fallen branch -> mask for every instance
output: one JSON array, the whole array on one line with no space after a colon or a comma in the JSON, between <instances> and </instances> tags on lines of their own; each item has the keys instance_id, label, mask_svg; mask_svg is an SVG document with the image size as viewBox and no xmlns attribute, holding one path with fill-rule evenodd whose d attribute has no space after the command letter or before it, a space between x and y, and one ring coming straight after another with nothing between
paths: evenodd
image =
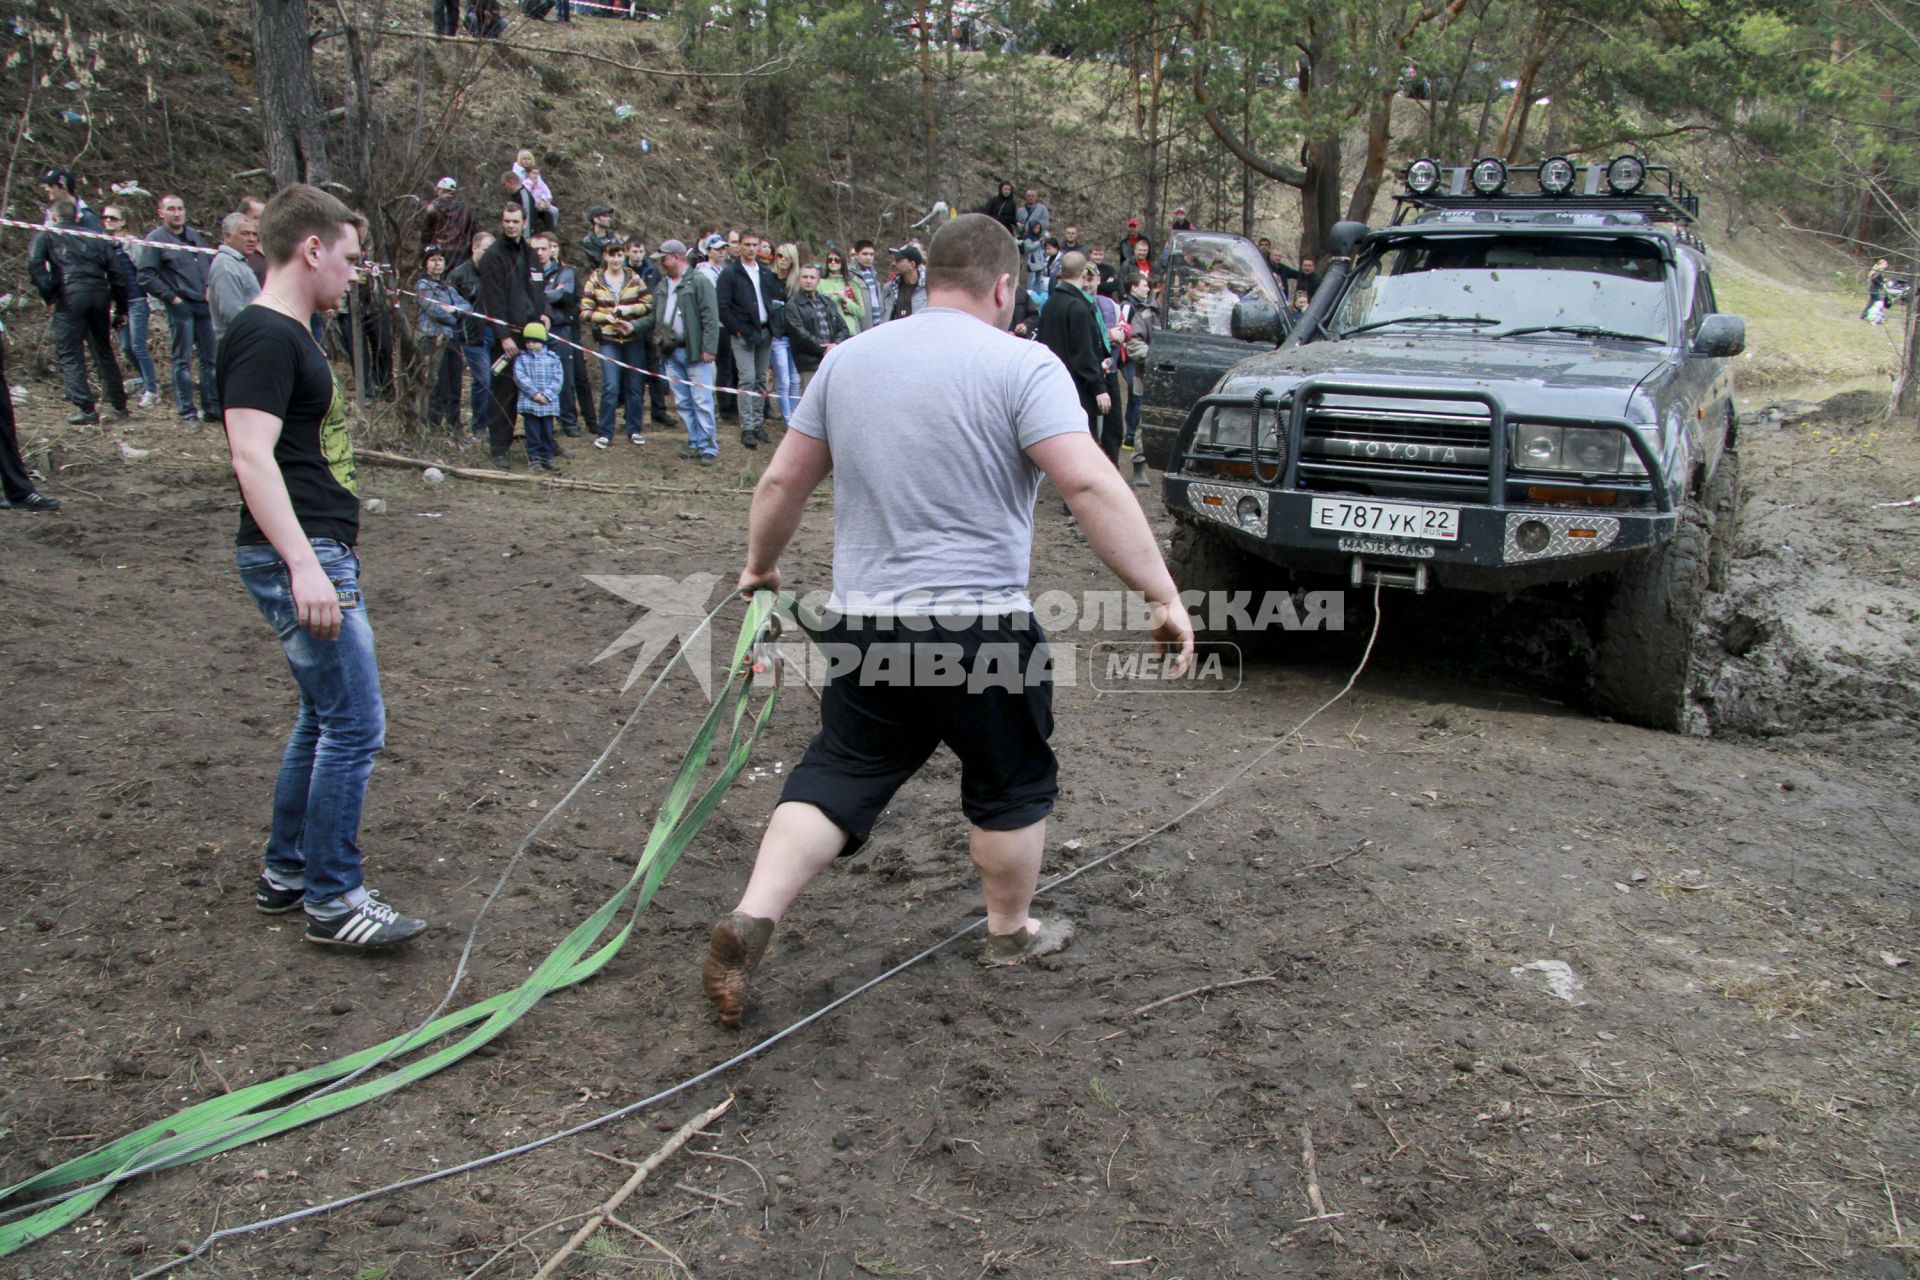
<instances>
[{"instance_id":1,"label":"fallen branch","mask_svg":"<svg viewBox=\"0 0 1920 1280\"><path fill-rule=\"evenodd\" d=\"M536 1273L534 1280L548 1280L563 1262L602 1226L615 1219L616 1212L642 1184L653 1170L670 1158L701 1129L729 1109L733 1099L728 1097L682 1126L655 1152L644 1161L614 1195L610 1197ZM679 1263L679 1258L650 1239L647 1241ZM634 1230L625 1223L616 1223L624 1229Z\"/></svg>"},{"instance_id":2,"label":"fallen branch","mask_svg":"<svg viewBox=\"0 0 1920 1280\"><path fill-rule=\"evenodd\" d=\"M1325 1221L1338 1215L1329 1213L1320 1188L1316 1160L1310 1127L1304 1123L1301 1127L1302 1149L1302 1158L1307 1180L1307 1194L1314 1216L1310 1221ZM1328 1230L1336 1242L1345 1242L1338 1230L1329 1223Z\"/></svg>"},{"instance_id":3,"label":"fallen branch","mask_svg":"<svg viewBox=\"0 0 1920 1280\"><path fill-rule=\"evenodd\" d=\"M1166 1005L1195 996L1223 990L1257 984L1270 984L1277 980L1275 974L1266 974L1198 986L1154 1001L1131 1010L1131 1016L1140 1016Z\"/></svg>"},{"instance_id":4,"label":"fallen branch","mask_svg":"<svg viewBox=\"0 0 1920 1280\"><path fill-rule=\"evenodd\" d=\"M461 466L379 450L359 449L355 451L356 459L389 466L422 469L433 467L448 475L466 479L613 494L645 495L657 493L696 496L711 496L716 493L747 492L738 490L715 490L655 485L621 484L583 480L571 477L525 475L488 469Z\"/></svg>"},{"instance_id":5,"label":"fallen branch","mask_svg":"<svg viewBox=\"0 0 1920 1280\"><path fill-rule=\"evenodd\" d=\"M1336 866L1372 846L1373 842L1369 840L1363 840L1334 858L1323 862L1311 864L1301 868L1294 874L1298 875L1310 872L1329 869Z\"/></svg>"}]
</instances>

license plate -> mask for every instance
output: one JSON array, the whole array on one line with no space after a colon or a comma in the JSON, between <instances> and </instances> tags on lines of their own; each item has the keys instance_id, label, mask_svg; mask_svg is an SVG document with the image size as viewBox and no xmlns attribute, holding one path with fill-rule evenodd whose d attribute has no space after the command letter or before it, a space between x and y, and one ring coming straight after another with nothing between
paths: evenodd
<instances>
[{"instance_id":1,"label":"license plate","mask_svg":"<svg viewBox=\"0 0 1920 1280\"><path fill-rule=\"evenodd\" d=\"M1416 504L1316 498L1311 502L1310 527L1316 531L1343 534L1363 534L1450 542L1458 540L1458 508Z\"/></svg>"}]
</instances>

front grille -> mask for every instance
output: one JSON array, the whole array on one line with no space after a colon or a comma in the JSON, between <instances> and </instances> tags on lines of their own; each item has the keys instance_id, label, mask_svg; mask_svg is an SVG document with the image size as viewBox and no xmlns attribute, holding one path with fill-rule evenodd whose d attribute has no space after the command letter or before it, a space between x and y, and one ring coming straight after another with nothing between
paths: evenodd
<instances>
[{"instance_id":1,"label":"front grille","mask_svg":"<svg viewBox=\"0 0 1920 1280\"><path fill-rule=\"evenodd\" d=\"M1357 397L1329 397L1308 407L1299 466L1304 486L1314 488L1368 488L1375 483L1408 484L1428 483L1448 487L1485 489L1489 477L1491 416L1486 406L1472 403L1394 401L1386 404Z\"/></svg>"}]
</instances>

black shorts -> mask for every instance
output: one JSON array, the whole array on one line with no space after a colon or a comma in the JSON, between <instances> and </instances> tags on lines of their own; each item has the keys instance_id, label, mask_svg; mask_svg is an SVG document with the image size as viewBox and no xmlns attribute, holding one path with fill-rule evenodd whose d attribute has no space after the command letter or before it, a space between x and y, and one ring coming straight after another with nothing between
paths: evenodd
<instances>
[{"instance_id":1,"label":"black shorts","mask_svg":"<svg viewBox=\"0 0 1920 1280\"><path fill-rule=\"evenodd\" d=\"M1029 613L952 627L936 622L919 629L895 622L843 618L815 637L834 672L821 696L821 727L787 781L781 800L813 804L850 837L843 854L857 850L894 794L944 742L962 764L961 808L973 826L1007 832L1031 825L1051 814L1059 791L1057 762L1048 742L1053 727L1050 658L1045 635Z\"/></svg>"}]
</instances>

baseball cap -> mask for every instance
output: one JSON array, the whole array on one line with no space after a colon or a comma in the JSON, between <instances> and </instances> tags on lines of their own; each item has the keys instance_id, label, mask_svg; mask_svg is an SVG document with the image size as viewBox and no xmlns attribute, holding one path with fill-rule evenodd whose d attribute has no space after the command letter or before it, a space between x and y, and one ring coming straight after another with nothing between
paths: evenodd
<instances>
[{"instance_id":1,"label":"baseball cap","mask_svg":"<svg viewBox=\"0 0 1920 1280\"><path fill-rule=\"evenodd\" d=\"M436 186L438 190L445 191L450 191L457 190L458 185L456 180L450 176L444 176L438 180Z\"/></svg>"},{"instance_id":2,"label":"baseball cap","mask_svg":"<svg viewBox=\"0 0 1920 1280\"><path fill-rule=\"evenodd\" d=\"M1173 213L1177 215L1186 214L1188 211L1186 206L1182 205L1178 205L1173 208Z\"/></svg>"},{"instance_id":3,"label":"baseball cap","mask_svg":"<svg viewBox=\"0 0 1920 1280\"><path fill-rule=\"evenodd\" d=\"M528 323L523 330L523 336L526 341L533 342L546 342L548 338L548 332L546 326L537 321Z\"/></svg>"},{"instance_id":4,"label":"baseball cap","mask_svg":"<svg viewBox=\"0 0 1920 1280\"><path fill-rule=\"evenodd\" d=\"M687 244L676 238L670 238L661 242L658 249L658 256L675 255L686 256L688 252Z\"/></svg>"},{"instance_id":5,"label":"baseball cap","mask_svg":"<svg viewBox=\"0 0 1920 1280\"><path fill-rule=\"evenodd\" d=\"M75 185L72 173L67 169L59 167L53 167L44 172L39 180L41 185L55 185L63 187L69 190L73 190Z\"/></svg>"},{"instance_id":6,"label":"baseball cap","mask_svg":"<svg viewBox=\"0 0 1920 1280\"><path fill-rule=\"evenodd\" d=\"M728 243L725 237L718 233L712 233L701 243L703 251L710 252L717 248L722 249L726 248Z\"/></svg>"},{"instance_id":7,"label":"baseball cap","mask_svg":"<svg viewBox=\"0 0 1920 1280\"><path fill-rule=\"evenodd\" d=\"M909 244L890 249L890 254L896 259L909 259L919 265L925 265L925 258L920 249L913 245Z\"/></svg>"},{"instance_id":8,"label":"baseball cap","mask_svg":"<svg viewBox=\"0 0 1920 1280\"><path fill-rule=\"evenodd\" d=\"M588 213L589 220L603 216L611 216L615 212L613 208L604 204L597 204L589 208Z\"/></svg>"},{"instance_id":9,"label":"baseball cap","mask_svg":"<svg viewBox=\"0 0 1920 1280\"><path fill-rule=\"evenodd\" d=\"M1137 217L1130 217L1127 221L1126 225L1128 229L1138 229L1141 225L1141 220Z\"/></svg>"}]
</instances>

